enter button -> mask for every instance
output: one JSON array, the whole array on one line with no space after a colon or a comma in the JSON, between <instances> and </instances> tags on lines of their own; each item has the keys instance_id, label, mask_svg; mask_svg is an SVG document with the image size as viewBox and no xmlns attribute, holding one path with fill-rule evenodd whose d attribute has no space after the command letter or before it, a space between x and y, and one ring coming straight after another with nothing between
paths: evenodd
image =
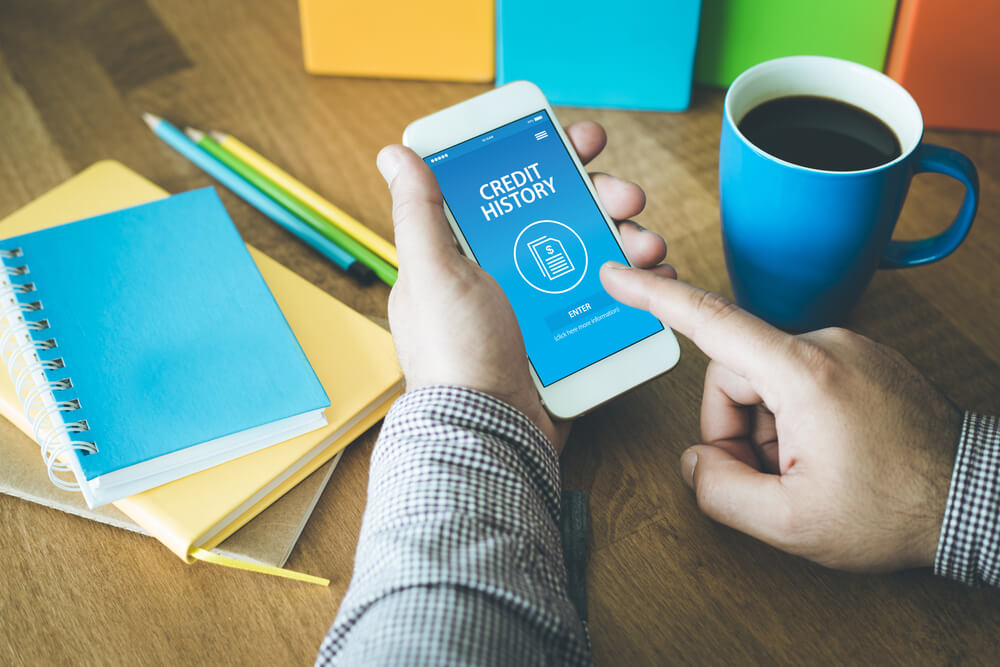
<instances>
[{"instance_id":1,"label":"enter button","mask_svg":"<svg viewBox=\"0 0 1000 667\"><path fill-rule=\"evenodd\" d=\"M545 319L547 324L554 333L575 325L584 320L619 305L604 291L592 295L585 299L565 306L549 315Z\"/></svg>"}]
</instances>

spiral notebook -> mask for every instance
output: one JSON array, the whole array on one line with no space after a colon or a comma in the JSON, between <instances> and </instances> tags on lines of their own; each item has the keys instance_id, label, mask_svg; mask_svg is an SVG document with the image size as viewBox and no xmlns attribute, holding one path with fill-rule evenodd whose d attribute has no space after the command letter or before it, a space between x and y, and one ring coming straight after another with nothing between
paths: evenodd
<instances>
[{"instance_id":1,"label":"spiral notebook","mask_svg":"<svg viewBox=\"0 0 1000 667\"><path fill-rule=\"evenodd\" d=\"M113 503L113 507L147 533L152 534L184 561L211 560L214 555L234 556L240 561L280 565L245 552L227 550L230 536L326 462L337 459L342 450L381 419L402 389L402 377L389 332L253 247L246 246L331 401L325 412L328 426L218 466ZM104 160L91 166L0 222L0 237L20 235L55 226L63 222L165 198L168 193L116 161ZM10 379L0 375L0 413L30 437L32 431ZM53 487L44 504L57 507L75 501L70 493ZM274 542L273 530L255 520L248 525L262 541ZM33 495L23 479L13 479L15 496L27 497ZM288 533L287 521L302 522L301 514L285 515L275 529ZM287 577L287 571L261 570ZM36 447L23 441L13 444ZM5 483L0 475L0 492Z\"/></svg>"},{"instance_id":2,"label":"spiral notebook","mask_svg":"<svg viewBox=\"0 0 1000 667\"><path fill-rule=\"evenodd\" d=\"M327 425L323 411L330 401L215 192L207 188L4 240L0 245L3 264L0 350L54 483L66 489L79 488L91 508L122 499Z\"/></svg>"}]
</instances>

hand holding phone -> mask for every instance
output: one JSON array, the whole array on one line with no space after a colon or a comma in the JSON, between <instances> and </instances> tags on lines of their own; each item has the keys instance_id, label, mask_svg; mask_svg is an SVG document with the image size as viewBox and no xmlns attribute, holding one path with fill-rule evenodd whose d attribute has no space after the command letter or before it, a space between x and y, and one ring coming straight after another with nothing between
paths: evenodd
<instances>
[{"instance_id":1,"label":"hand holding phone","mask_svg":"<svg viewBox=\"0 0 1000 667\"><path fill-rule=\"evenodd\" d=\"M390 296L389 319L409 389L438 383L468 386L500 398L527 414L560 451L570 427L567 422L553 422L543 408L529 373L522 339L509 304L495 280L458 251L442 208L440 191L431 171L416 155L401 146L389 146L379 154L378 164L391 187L396 244L400 255L400 277ZM620 230L626 253L633 265L650 269L671 278L676 275L670 266L661 265L667 250L662 238L629 222L622 222ZM605 174L595 174L593 183L604 206L617 220L637 215L646 201L640 187ZM584 163L594 158L605 145L605 133L600 126L590 121L569 126L566 132Z\"/></svg>"},{"instance_id":2,"label":"hand holding phone","mask_svg":"<svg viewBox=\"0 0 1000 667\"><path fill-rule=\"evenodd\" d=\"M599 269L607 261L627 262L624 240L600 202L598 187L624 184L601 176L591 181L541 92L531 83L517 81L410 124L403 139L429 166L442 190L444 213L467 259L482 266L508 298L504 313L512 311L527 354L529 374L549 414L568 420L671 368L678 359L679 349L671 331L650 314L613 300L600 283ZM479 330L477 344L505 346L506 330ZM644 196L638 195L637 205L623 215L634 215L640 211ZM446 337L460 334L442 329L440 333ZM625 229L644 235L630 223ZM597 138L603 147L602 131Z\"/></svg>"}]
</instances>

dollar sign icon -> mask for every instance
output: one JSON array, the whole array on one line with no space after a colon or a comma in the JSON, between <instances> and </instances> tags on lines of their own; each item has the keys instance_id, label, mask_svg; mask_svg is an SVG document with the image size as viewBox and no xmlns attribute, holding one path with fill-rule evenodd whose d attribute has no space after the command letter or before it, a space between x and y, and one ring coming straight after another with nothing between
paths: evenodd
<instances>
[{"instance_id":1,"label":"dollar sign icon","mask_svg":"<svg viewBox=\"0 0 1000 667\"><path fill-rule=\"evenodd\" d=\"M568 255L562 242L558 239L547 236L543 236L527 244L534 258L542 274L551 281L574 271L574 266Z\"/></svg>"}]
</instances>

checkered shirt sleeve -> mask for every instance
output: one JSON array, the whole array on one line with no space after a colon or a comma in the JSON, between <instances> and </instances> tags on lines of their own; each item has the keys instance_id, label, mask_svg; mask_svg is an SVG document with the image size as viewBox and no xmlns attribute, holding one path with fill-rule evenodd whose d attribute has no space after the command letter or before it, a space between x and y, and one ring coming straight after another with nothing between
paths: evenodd
<instances>
[{"instance_id":1,"label":"checkered shirt sleeve","mask_svg":"<svg viewBox=\"0 0 1000 667\"><path fill-rule=\"evenodd\" d=\"M332 626L319 649L317 665L364 664L586 665L591 662L585 629L569 598L558 524L560 509L559 474L555 451L540 430L522 413L490 396L461 387L433 386L410 391L397 401L388 414L371 459L368 499L358 544L352 581Z\"/></svg>"},{"instance_id":2,"label":"checkered shirt sleeve","mask_svg":"<svg viewBox=\"0 0 1000 667\"><path fill-rule=\"evenodd\" d=\"M974 586L1000 586L1000 418L967 413L965 415L934 567L936 573Z\"/></svg>"}]
</instances>

